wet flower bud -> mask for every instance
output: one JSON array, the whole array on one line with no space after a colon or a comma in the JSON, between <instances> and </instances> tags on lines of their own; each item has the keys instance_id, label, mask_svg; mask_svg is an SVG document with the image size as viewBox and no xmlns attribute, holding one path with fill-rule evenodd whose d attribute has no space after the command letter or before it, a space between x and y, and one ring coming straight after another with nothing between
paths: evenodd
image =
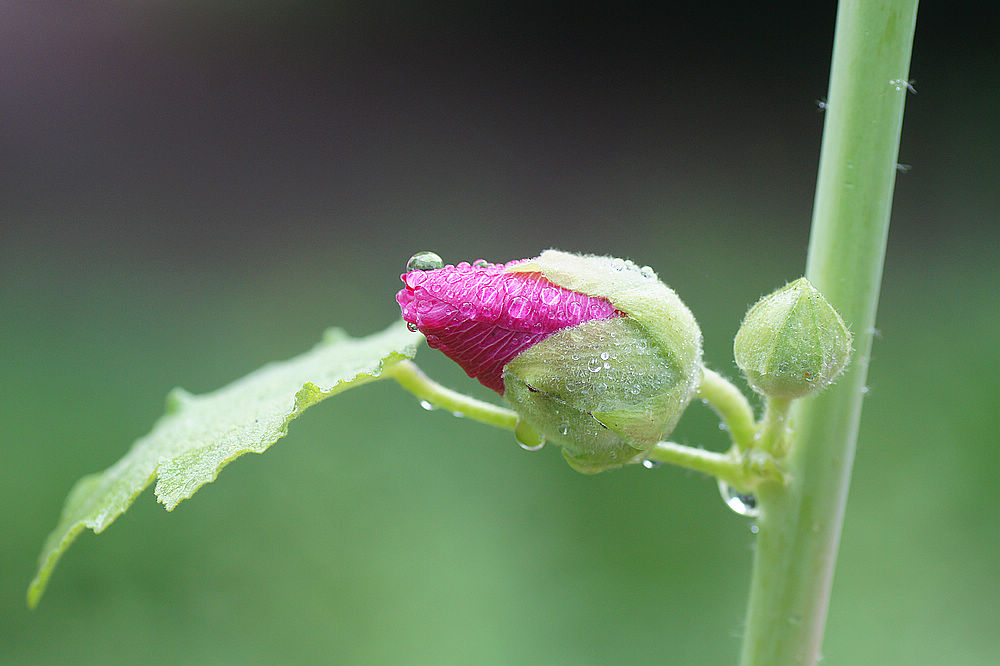
<instances>
[{"instance_id":1,"label":"wet flower bud","mask_svg":"<svg viewBox=\"0 0 1000 666\"><path fill-rule=\"evenodd\" d=\"M764 395L785 399L794 399L820 391L834 381L845 367L851 353L851 336L841 317L817 289L805 278L800 278L758 301L748 312L734 340L734 353L736 362L753 388Z\"/></svg>"},{"instance_id":2,"label":"wet flower bud","mask_svg":"<svg viewBox=\"0 0 1000 666\"><path fill-rule=\"evenodd\" d=\"M474 377L504 396L523 420L549 440L562 444L564 455L574 468L589 473L626 464L644 453L672 431L701 380L701 332L692 315L676 294L658 279L652 269L611 257L583 256L548 249L537 258L498 265L479 261L436 269L411 271L401 276L406 287L396 295L406 321L426 335L429 345L442 350Z\"/></svg>"}]
</instances>

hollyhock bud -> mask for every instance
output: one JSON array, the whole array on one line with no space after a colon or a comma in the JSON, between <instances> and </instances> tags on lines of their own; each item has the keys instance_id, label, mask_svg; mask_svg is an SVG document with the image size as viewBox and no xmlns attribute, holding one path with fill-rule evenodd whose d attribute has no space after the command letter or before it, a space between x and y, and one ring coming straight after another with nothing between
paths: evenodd
<instances>
[{"instance_id":1,"label":"hollyhock bud","mask_svg":"<svg viewBox=\"0 0 1000 666\"><path fill-rule=\"evenodd\" d=\"M563 446L563 454L575 469L590 473L625 464L638 458L671 432L701 381L701 332L690 311L651 269L620 259L547 250L537 258L496 264L481 261L442 267L421 253L418 268L401 275L405 286L396 296L408 325L424 333L430 346L437 348L461 365L468 374L505 397L526 424Z\"/></svg>"},{"instance_id":2,"label":"hollyhock bud","mask_svg":"<svg viewBox=\"0 0 1000 666\"><path fill-rule=\"evenodd\" d=\"M851 336L841 317L819 291L805 278L800 278L758 301L748 312L734 340L734 357L753 389L765 395L783 399L793 399L821 391L841 373L850 357Z\"/></svg>"}]
</instances>

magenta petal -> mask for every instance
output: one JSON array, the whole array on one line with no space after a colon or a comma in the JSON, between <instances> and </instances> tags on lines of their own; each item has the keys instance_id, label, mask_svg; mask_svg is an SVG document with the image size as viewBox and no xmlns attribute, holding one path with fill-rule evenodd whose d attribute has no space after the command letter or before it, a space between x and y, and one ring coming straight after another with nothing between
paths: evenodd
<instances>
[{"instance_id":1,"label":"magenta petal","mask_svg":"<svg viewBox=\"0 0 1000 666\"><path fill-rule=\"evenodd\" d=\"M426 271L413 271L400 276L406 286L396 294L403 318L424 333L430 346L439 349L461 366L469 375L502 395L504 391L502 368L521 352L557 331L589 321L622 316L607 300L567 290L552 283L539 273L506 272L506 268L520 262L514 261L504 265L471 266L467 263Z\"/></svg>"}]
</instances>

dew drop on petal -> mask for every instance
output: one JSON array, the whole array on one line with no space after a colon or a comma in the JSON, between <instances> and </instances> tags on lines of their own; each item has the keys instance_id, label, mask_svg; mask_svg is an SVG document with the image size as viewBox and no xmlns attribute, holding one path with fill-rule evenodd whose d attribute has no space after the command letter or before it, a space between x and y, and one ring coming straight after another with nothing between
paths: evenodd
<instances>
[{"instance_id":1,"label":"dew drop on petal","mask_svg":"<svg viewBox=\"0 0 1000 666\"><path fill-rule=\"evenodd\" d=\"M477 268L483 268L488 267L489 263L484 259L478 259L473 261L471 265Z\"/></svg>"},{"instance_id":2,"label":"dew drop on petal","mask_svg":"<svg viewBox=\"0 0 1000 666\"><path fill-rule=\"evenodd\" d=\"M499 295L497 291L489 285L484 285L478 290L477 295L480 302L483 306L491 306L499 299Z\"/></svg>"},{"instance_id":3,"label":"dew drop on petal","mask_svg":"<svg viewBox=\"0 0 1000 666\"><path fill-rule=\"evenodd\" d=\"M423 251L417 253L410 257L406 264L406 272L418 270L423 271L439 269L444 267L444 263L441 257L436 253L429 251Z\"/></svg>"},{"instance_id":4,"label":"dew drop on petal","mask_svg":"<svg viewBox=\"0 0 1000 666\"><path fill-rule=\"evenodd\" d=\"M415 288L419 285L426 279L426 275L422 272L416 271L406 273L405 280L406 285L411 288Z\"/></svg>"},{"instance_id":5,"label":"dew drop on petal","mask_svg":"<svg viewBox=\"0 0 1000 666\"><path fill-rule=\"evenodd\" d=\"M475 306L471 303L467 302L463 302L459 307L459 311L462 316L466 318L471 318L475 311Z\"/></svg>"},{"instance_id":6,"label":"dew drop on petal","mask_svg":"<svg viewBox=\"0 0 1000 666\"><path fill-rule=\"evenodd\" d=\"M416 323L412 322L407 322L406 327L412 332L416 332L418 331L418 327Z\"/></svg>"},{"instance_id":7,"label":"dew drop on petal","mask_svg":"<svg viewBox=\"0 0 1000 666\"><path fill-rule=\"evenodd\" d=\"M508 314L512 319L523 319L530 313L530 304L527 299L519 296L512 298L507 308Z\"/></svg>"},{"instance_id":8,"label":"dew drop on petal","mask_svg":"<svg viewBox=\"0 0 1000 666\"><path fill-rule=\"evenodd\" d=\"M539 297L542 302L543 303L550 306L556 304L559 299L559 294L558 290L552 287L546 287L541 290Z\"/></svg>"}]
</instances>

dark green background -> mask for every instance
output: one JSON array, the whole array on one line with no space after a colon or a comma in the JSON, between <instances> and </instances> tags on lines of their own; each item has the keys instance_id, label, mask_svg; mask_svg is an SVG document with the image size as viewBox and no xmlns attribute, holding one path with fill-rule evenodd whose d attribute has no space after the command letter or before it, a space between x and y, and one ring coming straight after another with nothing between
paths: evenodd
<instances>
[{"instance_id":1,"label":"dark green background","mask_svg":"<svg viewBox=\"0 0 1000 666\"><path fill-rule=\"evenodd\" d=\"M654 266L688 303L703 326L708 363L733 374L731 341L744 311L759 296L802 274L834 20L834 4L745 3L666 9L627 3L616 8L328 3L29 3L0 10L0 512L0 663L467 664L730 664L738 650L753 544L749 521L727 511L709 479L670 468L622 470L589 478L573 473L551 447L529 455L508 434L417 407L416 400L386 383L359 388L313 409L266 455L244 457L170 516L147 494L101 537L85 534L65 556L38 611L27 612L23 597L40 548L74 479L112 464L151 425L172 385L200 393L311 346L329 324L363 335L396 319L398 275L411 252L431 247L450 261L528 257L546 247L614 254ZM920 15L900 160L913 167L898 180L873 361L825 646L825 664L995 664L1000 656L996 436L1000 432L997 192L997 53L987 20L957 6L928 3ZM675 433L679 441L721 449L726 441L708 410L694 404ZM424 349L417 360L446 384L488 396L437 353Z\"/></svg>"}]
</instances>

